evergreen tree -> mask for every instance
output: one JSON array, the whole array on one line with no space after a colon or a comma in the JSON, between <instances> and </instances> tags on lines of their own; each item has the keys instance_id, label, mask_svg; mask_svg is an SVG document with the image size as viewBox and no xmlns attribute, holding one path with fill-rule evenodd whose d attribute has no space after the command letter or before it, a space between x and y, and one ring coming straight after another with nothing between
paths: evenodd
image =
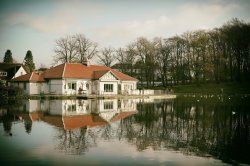
<instances>
[{"instance_id":1,"label":"evergreen tree","mask_svg":"<svg viewBox=\"0 0 250 166\"><path fill-rule=\"evenodd\" d=\"M35 65L33 61L33 56L31 51L29 50L28 50L24 59L24 64L28 72L32 72L35 68Z\"/></svg>"},{"instance_id":2,"label":"evergreen tree","mask_svg":"<svg viewBox=\"0 0 250 166\"><path fill-rule=\"evenodd\" d=\"M13 63L13 61L12 54L10 50L7 50L5 53L5 54L3 62L6 63Z\"/></svg>"}]
</instances>

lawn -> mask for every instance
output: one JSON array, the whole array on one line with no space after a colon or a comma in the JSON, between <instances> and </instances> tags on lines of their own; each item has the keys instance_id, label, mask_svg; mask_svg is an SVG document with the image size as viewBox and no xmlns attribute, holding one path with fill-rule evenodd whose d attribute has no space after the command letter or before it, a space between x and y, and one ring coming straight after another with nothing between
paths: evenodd
<instances>
[{"instance_id":1,"label":"lawn","mask_svg":"<svg viewBox=\"0 0 250 166\"><path fill-rule=\"evenodd\" d=\"M200 93L205 94L203 93L210 94L222 94L220 93L227 94L250 94L250 83L206 83L208 84L192 85L180 85L169 87L170 88L176 93Z\"/></svg>"}]
</instances>

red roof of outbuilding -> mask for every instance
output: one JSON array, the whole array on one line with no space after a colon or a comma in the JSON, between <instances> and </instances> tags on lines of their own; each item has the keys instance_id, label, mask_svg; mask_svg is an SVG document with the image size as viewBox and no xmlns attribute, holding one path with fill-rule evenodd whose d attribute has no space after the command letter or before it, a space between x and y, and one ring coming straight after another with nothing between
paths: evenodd
<instances>
[{"instance_id":1,"label":"red roof of outbuilding","mask_svg":"<svg viewBox=\"0 0 250 166\"><path fill-rule=\"evenodd\" d=\"M33 73L26 74L15 78L10 81L23 82L41 82L45 81L44 78L44 74L32 72Z\"/></svg>"}]
</instances>

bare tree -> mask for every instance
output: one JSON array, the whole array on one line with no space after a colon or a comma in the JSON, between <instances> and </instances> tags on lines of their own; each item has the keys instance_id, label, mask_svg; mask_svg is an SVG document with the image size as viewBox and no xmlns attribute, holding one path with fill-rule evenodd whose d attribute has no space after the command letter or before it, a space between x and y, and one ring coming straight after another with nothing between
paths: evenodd
<instances>
[{"instance_id":1,"label":"bare tree","mask_svg":"<svg viewBox=\"0 0 250 166\"><path fill-rule=\"evenodd\" d=\"M116 50L116 58L118 61L118 63L123 64L125 63L126 55L125 50L122 48L120 48Z\"/></svg>"},{"instance_id":2,"label":"bare tree","mask_svg":"<svg viewBox=\"0 0 250 166\"><path fill-rule=\"evenodd\" d=\"M115 61L114 50L113 48L109 47L110 48L105 48L100 52L102 53L98 55L99 63L104 65L108 67L112 67L111 66L114 62Z\"/></svg>"},{"instance_id":3,"label":"bare tree","mask_svg":"<svg viewBox=\"0 0 250 166\"><path fill-rule=\"evenodd\" d=\"M128 45L127 45L126 49L126 53L125 62L130 65L128 65L128 66L130 70L129 74L133 76L133 72L134 66L136 62L137 56L136 48L134 47L136 47L135 43L133 43Z\"/></svg>"},{"instance_id":4,"label":"bare tree","mask_svg":"<svg viewBox=\"0 0 250 166\"><path fill-rule=\"evenodd\" d=\"M98 47L97 43L94 42L87 38L82 34L77 34L72 37L76 40L76 48L78 55L78 62L82 63L83 62L87 60L88 59L92 59L97 53L97 45Z\"/></svg>"},{"instance_id":5,"label":"bare tree","mask_svg":"<svg viewBox=\"0 0 250 166\"><path fill-rule=\"evenodd\" d=\"M157 50L156 59L157 63L159 67L159 71L160 73L163 86L166 86L168 83L168 79L169 75L168 74L170 59L170 51L171 51L168 45L162 40L164 39L159 38L155 38L154 40L155 46L156 52Z\"/></svg>"},{"instance_id":6,"label":"bare tree","mask_svg":"<svg viewBox=\"0 0 250 166\"><path fill-rule=\"evenodd\" d=\"M115 57L117 61L117 64L115 64L119 66L115 66L120 69L121 72L126 73L127 69L126 58L126 53L124 48L120 48L115 51L116 53Z\"/></svg>"},{"instance_id":7,"label":"bare tree","mask_svg":"<svg viewBox=\"0 0 250 166\"><path fill-rule=\"evenodd\" d=\"M56 47L54 51L55 51L56 55L54 57L54 61L56 64L60 62L63 63L71 62L75 62L77 59L76 60L77 53L76 40L71 36L67 36L56 40Z\"/></svg>"},{"instance_id":8,"label":"bare tree","mask_svg":"<svg viewBox=\"0 0 250 166\"><path fill-rule=\"evenodd\" d=\"M156 68L157 64L156 63L155 48L153 43L147 39L143 37L141 37L137 39L136 44L136 51L139 59L138 60L141 64L141 72L144 71L142 74L143 75L144 73L144 78L145 80L140 80L142 81L146 81L148 87L149 86L154 86L155 76L156 72ZM141 78L143 79L143 77Z\"/></svg>"},{"instance_id":9,"label":"bare tree","mask_svg":"<svg viewBox=\"0 0 250 166\"><path fill-rule=\"evenodd\" d=\"M135 48L135 43L131 43L124 48L120 48L116 50L116 55L115 55L118 62L117 63L118 66L117 66L121 71L122 72L134 77L137 77L137 75L134 70L135 65L136 61L137 55Z\"/></svg>"},{"instance_id":10,"label":"bare tree","mask_svg":"<svg viewBox=\"0 0 250 166\"><path fill-rule=\"evenodd\" d=\"M55 63L62 62L60 63L73 62L77 62L82 63L88 59L91 59L96 55L97 51L97 43L93 42L81 34L77 34L72 36L67 36L56 40L56 46L55 50L54 50L56 54L54 57L54 61Z\"/></svg>"}]
</instances>

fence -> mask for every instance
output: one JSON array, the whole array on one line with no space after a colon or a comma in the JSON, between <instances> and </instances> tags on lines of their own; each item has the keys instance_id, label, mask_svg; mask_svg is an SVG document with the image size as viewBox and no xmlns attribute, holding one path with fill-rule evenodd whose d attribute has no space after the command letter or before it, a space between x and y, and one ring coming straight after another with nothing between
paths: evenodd
<instances>
[{"instance_id":1,"label":"fence","mask_svg":"<svg viewBox=\"0 0 250 166\"><path fill-rule=\"evenodd\" d=\"M140 90L136 89L138 90L133 90L123 91L122 94L127 95L158 95L171 94L172 92L173 91L165 90L154 90L146 89Z\"/></svg>"}]
</instances>

